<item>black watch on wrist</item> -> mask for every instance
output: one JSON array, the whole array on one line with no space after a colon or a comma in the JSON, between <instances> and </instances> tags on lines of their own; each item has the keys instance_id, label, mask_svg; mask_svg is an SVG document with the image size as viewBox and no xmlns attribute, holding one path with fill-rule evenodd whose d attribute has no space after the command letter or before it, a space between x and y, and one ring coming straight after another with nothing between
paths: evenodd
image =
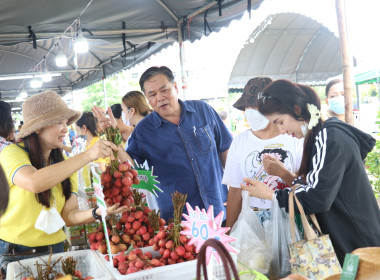
<instances>
[{"instance_id":1,"label":"black watch on wrist","mask_svg":"<svg viewBox=\"0 0 380 280\"><path fill-rule=\"evenodd\" d=\"M92 211L92 215L95 219L99 219L100 221L101 217L101 216L96 214L96 210L100 207L98 206L96 206Z\"/></svg>"}]
</instances>

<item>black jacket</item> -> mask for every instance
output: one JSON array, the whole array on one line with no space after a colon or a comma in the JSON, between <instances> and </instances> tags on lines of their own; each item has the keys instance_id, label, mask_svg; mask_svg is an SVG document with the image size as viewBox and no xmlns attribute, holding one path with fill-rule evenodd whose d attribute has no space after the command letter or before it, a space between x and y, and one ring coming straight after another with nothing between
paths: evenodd
<instances>
[{"instance_id":1,"label":"black jacket","mask_svg":"<svg viewBox=\"0 0 380 280\"><path fill-rule=\"evenodd\" d=\"M357 248L373 246L380 246L380 211L364 167L363 160L372 149L376 142L374 138L350 125L340 121L336 118L331 118L324 123L322 129L317 136L312 151L312 166L307 178L308 185L298 187L295 193L304 208L306 214L315 213L323 234L329 234L339 261L343 263L345 253L349 253ZM288 208L288 190L281 190L276 193L280 207Z\"/></svg>"}]
</instances>

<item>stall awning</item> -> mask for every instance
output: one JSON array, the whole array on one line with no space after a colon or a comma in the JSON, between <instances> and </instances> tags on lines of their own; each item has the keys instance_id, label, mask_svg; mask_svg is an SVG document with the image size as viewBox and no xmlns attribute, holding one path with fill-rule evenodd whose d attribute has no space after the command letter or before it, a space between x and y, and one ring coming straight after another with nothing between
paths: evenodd
<instances>
[{"instance_id":1,"label":"stall awning","mask_svg":"<svg viewBox=\"0 0 380 280\"><path fill-rule=\"evenodd\" d=\"M250 78L263 75L272 77L275 79L288 79L296 82L316 84L323 83L330 77L341 74L341 58L339 42L338 38L329 29L313 19L301 14L293 13L280 13L268 16L252 33L248 39L247 43L241 51L237 59L230 78L229 85L230 88L242 88Z\"/></svg>"},{"instance_id":2,"label":"stall awning","mask_svg":"<svg viewBox=\"0 0 380 280\"><path fill-rule=\"evenodd\" d=\"M378 83L380 79L380 69L374 69L369 71L368 71L355 75L355 83L358 85L368 83Z\"/></svg>"},{"instance_id":3,"label":"stall awning","mask_svg":"<svg viewBox=\"0 0 380 280\"><path fill-rule=\"evenodd\" d=\"M1 5L0 30L0 91L2 100L13 99L24 88L30 93L36 92L50 88L62 93L82 88L117 72L131 67L164 48L179 40L179 35L182 34L183 40L194 41L205 35L218 31L235 19L239 19L247 9L249 2L252 9L256 9L263 0L225 0L221 1L209 0L93 0L18 0L2 0ZM46 63L47 71L60 74L51 81L43 84L43 88L36 90L30 89L29 80L16 78L31 72L36 73L44 69ZM89 42L89 52L85 54L78 54L76 61L73 49L73 36L75 37L79 22L70 27L62 37L62 33L79 17L83 34ZM55 59L60 49L68 57L68 65L64 68L58 68L55 64ZM17 77L12 80L5 79L11 75Z\"/></svg>"}]
</instances>

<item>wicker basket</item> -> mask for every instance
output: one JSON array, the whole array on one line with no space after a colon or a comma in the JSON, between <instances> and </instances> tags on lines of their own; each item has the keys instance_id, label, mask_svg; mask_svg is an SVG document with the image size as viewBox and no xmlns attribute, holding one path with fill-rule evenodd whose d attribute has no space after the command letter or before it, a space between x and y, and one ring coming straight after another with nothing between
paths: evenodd
<instances>
[{"instance_id":1,"label":"wicker basket","mask_svg":"<svg viewBox=\"0 0 380 280\"><path fill-rule=\"evenodd\" d=\"M353 251L352 254L359 256L359 265L357 273L355 280L376 280L380 279L380 247L367 247L365 248L360 248ZM342 274L337 274L324 279L327 280L339 280L341 275Z\"/></svg>"}]
</instances>

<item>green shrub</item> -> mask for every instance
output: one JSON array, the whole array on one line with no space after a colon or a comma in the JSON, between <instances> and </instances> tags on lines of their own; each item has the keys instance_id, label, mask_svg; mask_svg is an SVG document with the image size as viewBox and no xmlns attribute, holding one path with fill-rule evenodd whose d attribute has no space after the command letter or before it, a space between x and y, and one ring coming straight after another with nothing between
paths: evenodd
<instances>
[{"instance_id":1,"label":"green shrub","mask_svg":"<svg viewBox=\"0 0 380 280\"><path fill-rule=\"evenodd\" d=\"M380 144L380 140L377 140L375 146L372 151L368 154L366 160L367 172L372 186L376 197L378 198L380 195ZM378 113L377 119L379 119L380 117L380 110ZM376 125L378 123L380 128L380 121L376 121ZM380 132L379 134L376 136L380 136Z\"/></svg>"}]
</instances>

